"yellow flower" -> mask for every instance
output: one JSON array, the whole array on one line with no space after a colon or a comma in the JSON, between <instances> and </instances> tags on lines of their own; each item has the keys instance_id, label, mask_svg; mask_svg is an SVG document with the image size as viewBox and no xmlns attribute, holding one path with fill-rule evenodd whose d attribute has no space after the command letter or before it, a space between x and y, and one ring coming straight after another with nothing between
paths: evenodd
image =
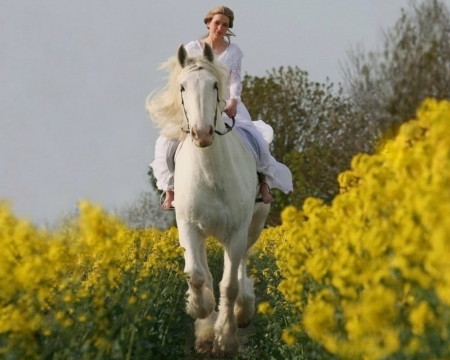
<instances>
[{"instance_id":1,"label":"yellow flower","mask_svg":"<svg viewBox=\"0 0 450 360\"><path fill-rule=\"evenodd\" d=\"M63 325L66 327L71 327L73 325L74 321L72 319L68 318L64 320Z\"/></svg>"},{"instance_id":2,"label":"yellow flower","mask_svg":"<svg viewBox=\"0 0 450 360\"><path fill-rule=\"evenodd\" d=\"M130 298L129 296L128 303L129 304L131 305L136 303L137 301L137 297L135 296L131 296Z\"/></svg>"},{"instance_id":3,"label":"yellow flower","mask_svg":"<svg viewBox=\"0 0 450 360\"><path fill-rule=\"evenodd\" d=\"M295 344L296 342L296 337L292 330L290 329L284 329L282 333L282 339L286 344L291 346Z\"/></svg>"},{"instance_id":4,"label":"yellow flower","mask_svg":"<svg viewBox=\"0 0 450 360\"><path fill-rule=\"evenodd\" d=\"M409 320L412 328L413 333L416 335L423 335L425 330L425 326L432 326L435 321L435 317L428 303L422 300L417 306L412 309L409 316Z\"/></svg>"},{"instance_id":5,"label":"yellow flower","mask_svg":"<svg viewBox=\"0 0 450 360\"><path fill-rule=\"evenodd\" d=\"M293 223L299 219L300 215L296 208L292 206L288 206L282 211L281 216L283 223Z\"/></svg>"},{"instance_id":6,"label":"yellow flower","mask_svg":"<svg viewBox=\"0 0 450 360\"><path fill-rule=\"evenodd\" d=\"M269 302L263 302L258 304L258 313L266 315L271 315L275 312L274 311L272 307Z\"/></svg>"},{"instance_id":7,"label":"yellow flower","mask_svg":"<svg viewBox=\"0 0 450 360\"><path fill-rule=\"evenodd\" d=\"M439 314L448 313L450 304L450 263L446 254L450 254L450 225L446 215L450 213L450 102L428 99L419 109L417 119L402 124L396 138L384 138L377 154L356 154L351 163L352 169L339 175L341 193L334 198L331 207L319 200L308 197L301 212L291 207L285 210L283 221L285 234L274 253L283 279L278 288L287 301L303 310L303 323L308 334L331 352L346 358L384 358L397 351L408 356L415 356L430 345L420 343L429 336L438 332L443 339L448 337L447 324ZM449 347L434 349L429 349L433 354L446 353ZM425 301L416 305L417 298L433 299L433 308ZM410 345L401 350L400 338ZM323 289L330 289L329 295L322 293Z\"/></svg>"},{"instance_id":8,"label":"yellow flower","mask_svg":"<svg viewBox=\"0 0 450 360\"><path fill-rule=\"evenodd\" d=\"M303 323L307 331L313 339L321 339L333 331L336 325L335 316L335 311L334 306L326 302L322 301L313 301L307 305L304 314Z\"/></svg>"}]
</instances>

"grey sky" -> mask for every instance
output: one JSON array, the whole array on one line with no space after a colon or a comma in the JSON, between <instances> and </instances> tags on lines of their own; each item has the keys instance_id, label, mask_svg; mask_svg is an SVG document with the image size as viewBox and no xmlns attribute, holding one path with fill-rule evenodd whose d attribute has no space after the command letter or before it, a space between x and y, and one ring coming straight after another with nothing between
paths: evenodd
<instances>
[{"instance_id":1,"label":"grey sky","mask_svg":"<svg viewBox=\"0 0 450 360\"><path fill-rule=\"evenodd\" d=\"M154 142L158 133L145 115L144 102L148 93L163 85L165 74L157 70L158 64L175 53L178 45L197 38L206 32L202 19L208 10L219 3L203 0L107 0L0 0L0 199L11 200L15 213L38 223L52 222L64 213L73 209L78 199L88 199L109 209L122 207L134 201L140 192L150 190L147 178L148 163L152 160ZM346 61L346 50L360 42L369 50L380 44L381 29L392 26L400 15L400 9L408 3L403 0L279 0L231 0L224 3L233 9L236 15L234 30L238 36L232 40L239 44L244 53L243 71L253 75L264 75L266 71L284 65L296 65L309 72L311 80L323 81L327 76L334 82L340 81L339 62Z\"/></svg>"}]
</instances>

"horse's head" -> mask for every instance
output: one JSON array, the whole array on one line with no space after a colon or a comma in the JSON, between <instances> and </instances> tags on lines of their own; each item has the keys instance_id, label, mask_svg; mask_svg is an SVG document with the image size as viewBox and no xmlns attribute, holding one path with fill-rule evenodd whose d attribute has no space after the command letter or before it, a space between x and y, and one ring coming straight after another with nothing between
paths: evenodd
<instances>
[{"instance_id":1,"label":"horse's head","mask_svg":"<svg viewBox=\"0 0 450 360\"><path fill-rule=\"evenodd\" d=\"M181 98L185 119L184 131L190 135L194 143L199 147L206 147L211 145L213 141L216 126L224 127L220 113L221 86L222 87L220 70L214 62L214 55L210 46L205 44L202 56L195 58L189 58L186 50L182 44L179 48L177 57L179 64L183 69L179 77L179 85L181 94Z\"/></svg>"}]
</instances>

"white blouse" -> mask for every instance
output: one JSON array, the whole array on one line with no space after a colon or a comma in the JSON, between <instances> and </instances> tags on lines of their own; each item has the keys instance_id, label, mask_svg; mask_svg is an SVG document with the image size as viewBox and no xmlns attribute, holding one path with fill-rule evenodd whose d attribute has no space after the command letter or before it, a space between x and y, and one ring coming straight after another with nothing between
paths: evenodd
<instances>
[{"instance_id":1,"label":"white blouse","mask_svg":"<svg viewBox=\"0 0 450 360\"><path fill-rule=\"evenodd\" d=\"M241 78L241 65L243 53L237 44L231 43L227 47L220 55L216 55L216 59L222 63L228 68L230 72L229 82L230 99L235 99L240 100L241 93L242 89ZM199 40L195 40L188 43L185 47L188 53L193 54L198 53L203 51L203 47Z\"/></svg>"}]
</instances>

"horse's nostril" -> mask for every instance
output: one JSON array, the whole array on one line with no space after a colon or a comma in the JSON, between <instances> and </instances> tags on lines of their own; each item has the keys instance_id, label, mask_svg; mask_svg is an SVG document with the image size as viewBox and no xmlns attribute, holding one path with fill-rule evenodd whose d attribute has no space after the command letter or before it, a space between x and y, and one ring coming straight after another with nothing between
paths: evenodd
<instances>
[{"instance_id":1,"label":"horse's nostril","mask_svg":"<svg viewBox=\"0 0 450 360\"><path fill-rule=\"evenodd\" d=\"M213 135L214 131L213 127L211 126L210 125L209 135Z\"/></svg>"}]
</instances>

